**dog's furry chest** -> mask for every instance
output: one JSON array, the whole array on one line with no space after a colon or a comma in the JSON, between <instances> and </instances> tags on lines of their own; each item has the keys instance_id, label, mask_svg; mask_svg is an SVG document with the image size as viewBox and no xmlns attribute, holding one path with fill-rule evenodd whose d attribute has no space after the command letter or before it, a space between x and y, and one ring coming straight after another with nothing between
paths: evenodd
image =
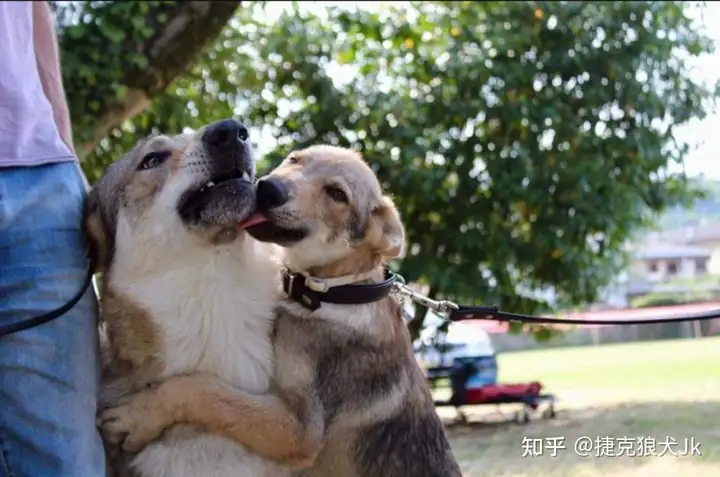
<instances>
[{"instance_id":1,"label":"dog's furry chest","mask_svg":"<svg viewBox=\"0 0 720 477\"><path fill-rule=\"evenodd\" d=\"M158 275L139 277L123 274L128 279L120 280L117 273L110 284L115 296L132 302L130 307L118 305L118 309L134 308L143 310L145 319L151 322L157 343L147 356L160 363L162 371L157 380L184 373L209 373L240 389L255 393L267 392L273 368L273 353L271 335L276 288L273 268L261 266L251 267L217 261L206 267L175 268ZM145 477L279 477L285 474L271 463L224 438L207 434L192 426L178 425L168 430L162 438L143 449L129 464L137 475ZM124 342L138 341L139 336L128 336Z\"/></svg>"},{"instance_id":2,"label":"dog's furry chest","mask_svg":"<svg viewBox=\"0 0 720 477\"><path fill-rule=\"evenodd\" d=\"M169 273L156 279L139 281L123 287L125 294L138 301L141 306L149 311L159 335L160 346L156 357L164 367L163 377L192 372L202 372L215 375L229 383L251 392L266 392L272 370L272 347L270 337L272 322L272 289L268 284L245 277L231 276L215 276L205 280L185 273Z\"/></svg>"},{"instance_id":3,"label":"dog's furry chest","mask_svg":"<svg viewBox=\"0 0 720 477\"><path fill-rule=\"evenodd\" d=\"M398 317L395 334L370 334L367 325L372 308L364 314L350 308L344 316L329 307L312 317L293 304L285 303L278 308L275 339L277 366L276 377L279 387L287 391L313 383L314 391L321 402L327 424L325 444L313 466L298 473L295 477L371 477L379 475L386 477L460 477L460 471L452 454L424 378L412 354L407 333ZM296 356L301 356L313 372L295 368L303 361ZM330 319L331 313L339 319Z\"/></svg>"}]
</instances>

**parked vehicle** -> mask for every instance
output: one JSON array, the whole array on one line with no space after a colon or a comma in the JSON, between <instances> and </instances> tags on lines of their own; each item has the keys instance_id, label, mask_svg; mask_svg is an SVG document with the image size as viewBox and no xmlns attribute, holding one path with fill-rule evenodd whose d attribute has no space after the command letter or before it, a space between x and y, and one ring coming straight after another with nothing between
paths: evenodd
<instances>
[{"instance_id":1,"label":"parked vehicle","mask_svg":"<svg viewBox=\"0 0 720 477\"><path fill-rule=\"evenodd\" d=\"M529 422L531 414L538 410L541 403L547 404L542 417L555 418L555 397L551 394L541 394L542 384L536 381L525 383L498 383L498 367L497 354L489 334L483 328L479 320L472 320L450 323L444 332L440 317L433 316L428 325L414 344L415 355L431 384L442 383L451 388L451 398L443 401L435 401L435 406L450 406L456 408L460 420L467 420L461 408L465 406L513 404L522 406L513 416L516 421L522 423Z\"/></svg>"},{"instance_id":2,"label":"parked vehicle","mask_svg":"<svg viewBox=\"0 0 720 477\"><path fill-rule=\"evenodd\" d=\"M429 379L436 380L444 378L450 379L452 375L456 377L463 377L467 374L466 387L471 388L477 388L497 382L497 364L496 353L489 334L484 330L471 321L451 323L445 333L437 327L442 322L437 319L431 321L430 326L426 327L415 344L415 356L427 374Z\"/></svg>"}]
</instances>

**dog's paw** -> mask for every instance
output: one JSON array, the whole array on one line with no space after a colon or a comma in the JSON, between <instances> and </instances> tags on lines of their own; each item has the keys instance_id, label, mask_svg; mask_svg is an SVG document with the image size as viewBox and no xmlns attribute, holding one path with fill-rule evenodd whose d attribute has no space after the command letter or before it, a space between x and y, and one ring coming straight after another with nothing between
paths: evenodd
<instances>
[{"instance_id":1,"label":"dog's paw","mask_svg":"<svg viewBox=\"0 0 720 477\"><path fill-rule=\"evenodd\" d=\"M135 453L143 448L150 442L160 436L168 424L165 414L151 391L145 391L129 396L121 399L117 407L107 409L100 413L98 420L98 426L107 442L121 446L126 452Z\"/></svg>"}]
</instances>

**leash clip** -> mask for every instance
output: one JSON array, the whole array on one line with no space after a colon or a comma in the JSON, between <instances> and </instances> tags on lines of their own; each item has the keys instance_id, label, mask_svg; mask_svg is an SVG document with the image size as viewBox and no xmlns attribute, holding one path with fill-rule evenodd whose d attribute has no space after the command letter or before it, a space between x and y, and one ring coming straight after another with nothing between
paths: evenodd
<instances>
[{"instance_id":1,"label":"leash clip","mask_svg":"<svg viewBox=\"0 0 720 477\"><path fill-rule=\"evenodd\" d=\"M447 316L454 310L458 310L459 306L451 301L445 300L437 301L415 292L404 284L396 283L395 288L398 293L411 299L410 300L439 314Z\"/></svg>"},{"instance_id":2,"label":"leash clip","mask_svg":"<svg viewBox=\"0 0 720 477\"><path fill-rule=\"evenodd\" d=\"M443 300L438 302L437 303L437 313L444 315L449 316L452 311L460 309L458 305L451 301Z\"/></svg>"}]
</instances>

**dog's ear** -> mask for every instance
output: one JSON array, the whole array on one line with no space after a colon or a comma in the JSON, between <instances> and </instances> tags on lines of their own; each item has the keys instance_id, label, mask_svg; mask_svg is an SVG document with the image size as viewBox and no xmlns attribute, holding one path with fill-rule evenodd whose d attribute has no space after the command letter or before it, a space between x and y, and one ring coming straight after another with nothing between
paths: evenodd
<instances>
[{"instance_id":1,"label":"dog's ear","mask_svg":"<svg viewBox=\"0 0 720 477\"><path fill-rule=\"evenodd\" d=\"M387 258L395 258L401 255L403 251L405 239L405 231L398 211L391 198L387 196L383 196L378 206L372 211L371 222L371 228L372 242L380 254Z\"/></svg>"},{"instance_id":2,"label":"dog's ear","mask_svg":"<svg viewBox=\"0 0 720 477\"><path fill-rule=\"evenodd\" d=\"M89 251L91 258L97 266L96 272L100 272L105 270L109 264L110 256L112 247L111 243L113 238L107 226L97 188L94 187L89 191L85 205L85 213L84 226L88 241Z\"/></svg>"}]
</instances>

